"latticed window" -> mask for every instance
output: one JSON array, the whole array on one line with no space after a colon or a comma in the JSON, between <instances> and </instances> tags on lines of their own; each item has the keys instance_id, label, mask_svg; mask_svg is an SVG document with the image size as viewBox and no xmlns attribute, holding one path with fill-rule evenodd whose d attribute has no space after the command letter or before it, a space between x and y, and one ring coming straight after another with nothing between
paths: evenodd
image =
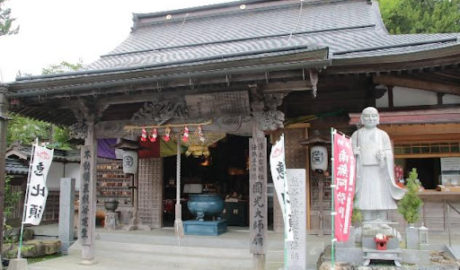
<instances>
[{"instance_id":1,"label":"latticed window","mask_svg":"<svg viewBox=\"0 0 460 270\"><path fill-rule=\"evenodd\" d=\"M394 154L396 158L424 157L441 157L460 156L460 142L444 142L440 143L439 142L435 143L420 143L406 144L394 145Z\"/></svg>"}]
</instances>

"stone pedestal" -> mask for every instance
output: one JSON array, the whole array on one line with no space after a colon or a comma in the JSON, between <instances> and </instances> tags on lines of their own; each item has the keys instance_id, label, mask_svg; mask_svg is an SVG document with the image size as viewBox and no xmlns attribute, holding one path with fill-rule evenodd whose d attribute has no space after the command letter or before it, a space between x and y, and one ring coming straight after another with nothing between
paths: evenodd
<instances>
[{"instance_id":1,"label":"stone pedestal","mask_svg":"<svg viewBox=\"0 0 460 270\"><path fill-rule=\"evenodd\" d=\"M419 241L418 236L419 238L418 232L418 228L417 228L414 226L408 226L410 227L406 227L406 248L409 249L418 249L419 247Z\"/></svg>"},{"instance_id":2,"label":"stone pedestal","mask_svg":"<svg viewBox=\"0 0 460 270\"><path fill-rule=\"evenodd\" d=\"M59 239L61 242L61 250L62 254L68 254L68 249L70 245L74 242L74 202L75 178L61 178L60 182L59 217Z\"/></svg>"},{"instance_id":3,"label":"stone pedestal","mask_svg":"<svg viewBox=\"0 0 460 270\"><path fill-rule=\"evenodd\" d=\"M369 249L363 248L364 257L363 265L365 266L369 265L370 261L373 260L394 261L395 265L398 267L402 266L401 265L401 254L402 252L400 248L394 249L381 250L373 249Z\"/></svg>"},{"instance_id":4,"label":"stone pedestal","mask_svg":"<svg viewBox=\"0 0 460 270\"><path fill-rule=\"evenodd\" d=\"M187 235L213 235L215 236L223 233L227 231L227 224L225 220L211 221L205 221L189 220L183 222L184 228L184 233Z\"/></svg>"}]
</instances>

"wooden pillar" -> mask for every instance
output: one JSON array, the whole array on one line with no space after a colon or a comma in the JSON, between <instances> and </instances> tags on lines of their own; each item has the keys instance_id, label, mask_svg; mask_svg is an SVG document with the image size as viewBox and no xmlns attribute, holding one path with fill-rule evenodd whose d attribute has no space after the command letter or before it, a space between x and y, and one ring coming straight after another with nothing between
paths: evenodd
<instances>
[{"instance_id":1,"label":"wooden pillar","mask_svg":"<svg viewBox=\"0 0 460 270\"><path fill-rule=\"evenodd\" d=\"M265 257L267 246L267 239L266 235L267 231L267 151L267 142L264 134L254 123L252 137L249 144L250 152L250 176L249 186L250 196L249 200L250 224L250 250L253 255L253 268L259 270L265 269Z\"/></svg>"},{"instance_id":2,"label":"wooden pillar","mask_svg":"<svg viewBox=\"0 0 460 270\"><path fill-rule=\"evenodd\" d=\"M7 88L0 85L0 158L0 216L0 221L3 221L4 217L4 211L3 213L4 205L5 179L5 159L6 143L7 121L8 119L6 115L8 107L8 102L6 96ZM1 248L3 244L3 230L0 230L0 252L2 251Z\"/></svg>"},{"instance_id":3,"label":"wooden pillar","mask_svg":"<svg viewBox=\"0 0 460 270\"><path fill-rule=\"evenodd\" d=\"M287 127L284 130L285 135L286 167L290 169L295 168L306 169L306 190L307 210L306 208L307 216L307 229L310 230L310 190L309 167L309 150L304 146L300 145L299 141L308 138L308 132L309 124L300 123L302 124L294 124ZM276 195L274 196L273 211L273 227L275 232L284 232L284 223L281 209Z\"/></svg>"},{"instance_id":4,"label":"wooden pillar","mask_svg":"<svg viewBox=\"0 0 460 270\"><path fill-rule=\"evenodd\" d=\"M81 175L79 197L79 237L82 248L81 255L81 264L91 264L95 263L95 252L94 248L95 236L96 197L96 183L97 143L93 120L86 121L87 127L87 134L85 144L81 149L81 162L80 169Z\"/></svg>"}]
</instances>

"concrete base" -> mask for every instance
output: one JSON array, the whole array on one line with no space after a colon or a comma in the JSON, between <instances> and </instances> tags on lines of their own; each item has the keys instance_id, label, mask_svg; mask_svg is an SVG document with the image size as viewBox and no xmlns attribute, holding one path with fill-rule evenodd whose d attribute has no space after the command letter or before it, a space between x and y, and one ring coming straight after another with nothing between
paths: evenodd
<instances>
[{"instance_id":1,"label":"concrete base","mask_svg":"<svg viewBox=\"0 0 460 270\"><path fill-rule=\"evenodd\" d=\"M94 259L90 260L84 259L82 260L81 260L79 264L84 265L92 265L97 264L97 261Z\"/></svg>"},{"instance_id":2,"label":"concrete base","mask_svg":"<svg viewBox=\"0 0 460 270\"><path fill-rule=\"evenodd\" d=\"M392 250L399 254L398 256L401 263L409 264L428 265L430 264L430 250L422 250L400 249L393 249L383 252L373 249L372 252L366 249L367 252L363 252L363 248L356 247L354 248L344 247L337 247L336 252L336 261L345 261L350 263L354 265L361 265L365 256L365 253L380 253L384 255L381 256L386 256L385 254L392 251ZM373 259L378 259L376 258L370 258Z\"/></svg>"},{"instance_id":3,"label":"concrete base","mask_svg":"<svg viewBox=\"0 0 460 270\"><path fill-rule=\"evenodd\" d=\"M210 221L205 221L189 220L183 222L184 228L184 233L187 235L218 235L223 233L227 231L227 224L226 220Z\"/></svg>"},{"instance_id":4,"label":"concrete base","mask_svg":"<svg viewBox=\"0 0 460 270\"><path fill-rule=\"evenodd\" d=\"M9 262L8 270L27 270L28 268L27 260L23 258L17 258L15 259L11 259Z\"/></svg>"},{"instance_id":5,"label":"concrete base","mask_svg":"<svg viewBox=\"0 0 460 270\"><path fill-rule=\"evenodd\" d=\"M142 224L135 224L137 225L132 224L130 225L128 225L123 228L124 230L128 231L141 230L145 231L149 231L151 230L150 226Z\"/></svg>"}]
</instances>

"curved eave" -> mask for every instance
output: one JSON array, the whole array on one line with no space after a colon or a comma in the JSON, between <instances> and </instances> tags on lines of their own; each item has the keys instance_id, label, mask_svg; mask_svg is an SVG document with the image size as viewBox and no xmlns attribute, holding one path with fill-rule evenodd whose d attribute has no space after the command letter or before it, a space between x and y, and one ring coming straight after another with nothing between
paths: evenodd
<instances>
[{"instance_id":1,"label":"curved eave","mask_svg":"<svg viewBox=\"0 0 460 270\"><path fill-rule=\"evenodd\" d=\"M318 49L311 49L295 50L279 54L264 53L250 57L245 57L233 59L221 59L205 61L194 61L164 65L140 67L136 67L127 69L100 70L76 73L71 73L64 75L57 75L53 77L37 77L29 79L24 79L12 83L8 85L8 97L17 98L30 96L51 95L66 92L70 92L75 95L80 91L91 90L129 84L145 83L182 78L205 77L220 75L230 75L236 73L245 73L265 71L297 69L298 68L323 68L329 65L328 54L328 48L322 48Z\"/></svg>"},{"instance_id":2,"label":"curved eave","mask_svg":"<svg viewBox=\"0 0 460 270\"><path fill-rule=\"evenodd\" d=\"M459 64L460 62L460 44L456 44L439 48L423 50L416 52L403 53L387 55L368 56L364 57L342 58L333 58L331 66L328 70L328 72L346 73L369 72L383 72L424 68L425 67L429 67Z\"/></svg>"}]
</instances>

